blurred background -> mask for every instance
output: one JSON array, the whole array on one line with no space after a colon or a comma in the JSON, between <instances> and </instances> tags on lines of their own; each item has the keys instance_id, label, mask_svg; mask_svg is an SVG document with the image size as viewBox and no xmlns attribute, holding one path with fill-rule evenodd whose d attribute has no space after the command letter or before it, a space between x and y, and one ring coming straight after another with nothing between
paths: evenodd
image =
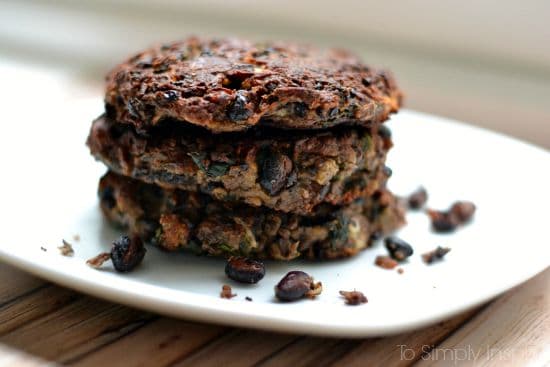
<instances>
[{"instance_id":1,"label":"blurred background","mask_svg":"<svg viewBox=\"0 0 550 367\"><path fill-rule=\"evenodd\" d=\"M44 114L55 114L56 110L79 98L92 97L101 98L104 75L109 68L129 54L156 42L175 40L189 35L242 36L254 39L284 39L349 48L362 55L367 63L383 66L393 70L406 94L406 107L417 110L454 118L495 130L550 148L550 2L542 0L512 1L508 0L463 0L459 2L410 0L405 2L367 1L213 0L192 1L160 0L94 0L90 1L0 0L0 75L3 86L1 93L2 103L10 111L34 110Z\"/></svg>"}]
</instances>

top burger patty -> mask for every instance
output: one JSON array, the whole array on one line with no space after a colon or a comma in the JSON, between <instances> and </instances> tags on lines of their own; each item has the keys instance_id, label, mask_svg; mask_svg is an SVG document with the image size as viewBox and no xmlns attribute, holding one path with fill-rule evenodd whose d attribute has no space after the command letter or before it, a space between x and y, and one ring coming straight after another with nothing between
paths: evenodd
<instances>
[{"instance_id":1,"label":"top burger patty","mask_svg":"<svg viewBox=\"0 0 550 367\"><path fill-rule=\"evenodd\" d=\"M105 101L109 115L121 122L135 125L142 132L168 118L175 124L186 122L204 127L214 132L243 131L255 125L264 125L288 129L319 129L343 124L369 126L385 121L390 113L398 111L402 95L390 73L367 66L355 55L346 51L333 49L323 50L297 44L276 42L256 43L238 39L204 39L193 37L184 40L151 48L133 56L116 67L108 74Z\"/></svg>"}]
</instances>

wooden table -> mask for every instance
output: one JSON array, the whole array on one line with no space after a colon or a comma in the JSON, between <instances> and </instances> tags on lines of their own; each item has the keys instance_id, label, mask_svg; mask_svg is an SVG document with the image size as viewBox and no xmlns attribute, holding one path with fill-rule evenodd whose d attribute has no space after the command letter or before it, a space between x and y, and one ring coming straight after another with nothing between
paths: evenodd
<instances>
[{"instance_id":1,"label":"wooden table","mask_svg":"<svg viewBox=\"0 0 550 367\"><path fill-rule=\"evenodd\" d=\"M373 365L396 366L409 365L416 361L421 365L450 365L454 364L500 366L550 365L550 269L483 306L427 328L384 338L354 339L339 339L312 337L246 330L174 319L122 306L94 298L60 287L24 273L6 264L0 264L0 365L35 366L50 362L78 366L155 366L174 365L197 366L246 366L250 365L273 366L369 366Z\"/></svg>"},{"instance_id":2,"label":"wooden table","mask_svg":"<svg viewBox=\"0 0 550 367\"><path fill-rule=\"evenodd\" d=\"M247 6L239 6L227 1L187 2L161 1L137 1L130 7L123 2L22 1L3 1L0 13L0 55L13 57L7 65L0 62L0 76L6 93L2 112L12 111L11 123L24 123L34 112L52 117L70 106L80 97L101 97L103 74L124 56L150 43L192 33L239 34L259 38L288 38L353 48L373 64L385 65L393 69L407 95L406 104L411 108L464 120L550 147L550 79L547 40L547 4L533 2L519 10L506 3L478 2L473 6L460 5L448 10L436 0L400 3L398 7L388 2L358 2L364 7L350 12L349 1L315 3L316 17L310 2L248 2ZM550 269L488 304L428 328L390 337L352 340L311 337L245 330L172 319L99 300L43 281L0 263L0 365L34 366L49 362L85 366L183 365L242 366L252 365L275 366L325 365L348 366L409 365L416 361L421 365L486 365L503 366L550 365ZM47 67L33 68L41 60ZM287 9L287 14L279 14L280 9Z\"/></svg>"}]
</instances>

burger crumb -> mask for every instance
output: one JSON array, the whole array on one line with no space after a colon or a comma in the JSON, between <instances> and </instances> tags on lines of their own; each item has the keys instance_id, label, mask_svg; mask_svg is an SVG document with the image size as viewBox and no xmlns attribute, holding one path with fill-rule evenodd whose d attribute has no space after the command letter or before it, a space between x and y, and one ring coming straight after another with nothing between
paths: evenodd
<instances>
[{"instance_id":1,"label":"burger crumb","mask_svg":"<svg viewBox=\"0 0 550 367\"><path fill-rule=\"evenodd\" d=\"M403 274L404 273L404 269L402 268L398 268L397 271L399 274Z\"/></svg>"},{"instance_id":2,"label":"burger crumb","mask_svg":"<svg viewBox=\"0 0 550 367\"><path fill-rule=\"evenodd\" d=\"M320 282L314 282L313 284L312 282L311 288L310 290L306 292L305 296L311 299L315 299L314 298L322 293L322 283Z\"/></svg>"},{"instance_id":3,"label":"burger crumb","mask_svg":"<svg viewBox=\"0 0 550 367\"><path fill-rule=\"evenodd\" d=\"M110 254L111 253L103 252L92 258L87 260L86 264L93 268L98 269L102 266L104 262L110 260Z\"/></svg>"},{"instance_id":4,"label":"burger crumb","mask_svg":"<svg viewBox=\"0 0 550 367\"><path fill-rule=\"evenodd\" d=\"M61 255L71 257L74 255L74 251L72 245L63 239L62 241L63 245L58 247L58 248L60 251Z\"/></svg>"},{"instance_id":5,"label":"burger crumb","mask_svg":"<svg viewBox=\"0 0 550 367\"><path fill-rule=\"evenodd\" d=\"M376 257L375 261L375 265L385 269L393 269L398 266L398 262L390 257L388 256L384 256L380 255Z\"/></svg>"},{"instance_id":6,"label":"burger crumb","mask_svg":"<svg viewBox=\"0 0 550 367\"><path fill-rule=\"evenodd\" d=\"M221 298L230 299L238 295L236 294L234 294L233 295L231 286L227 285L223 285L222 288L220 295Z\"/></svg>"},{"instance_id":7,"label":"burger crumb","mask_svg":"<svg viewBox=\"0 0 550 367\"><path fill-rule=\"evenodd\" d=\"M474 203L467 201L455 201L447 211L429 209L426 211L431 220L433 229L437 232L453 232L457 227L462 226L469 222L475 214L476 208Z\"/></svg>"},{"instance_id":8,"label":"burger crumb","mask_svg":"<svg viewBox=\"0 0 550 367\"><path fill-rule=\"evenodd\" d=\"M47 252L47 249L45 247L41 246L40 249L45 252Z\"/></svg>"},{"instance_id":9,"label":"burger crumb","mask_svg":"<svg viewBox=\"0 0 550 367\"><path fill-rule=\"evenodd\" d=\"M451 251L451 249L447 247L443 247L439 246L437 248L433 250L426 253L422 254L422 258L423 260L426 264L430 264L438 260L441 260L447 253Z\"/></svg>"},{"instance_id":10,"label":"burger crumb","mask_svg":"<svg viewBox=\"0 0 550 367\"><path fill-rule=\"evenodd\" d=\"M407 202L409 209L416 210L421 209L426 204L428 197L427 191L424 187L420 186L417 190L410 194L407 199Z\"/></svg>"},{"instance_id":11,"label":"burger crumb","mask_svg":"<svg viewBox=\"0 0 550 367\"><path fill-rule=\"evenodd\" d=\"M362 292L354 290L352 291L342 291L342 290L338 292L344 297L346 305L358 305L369 302L365 296Z\"/></svg>"},{"instance_id":12,"label":"burger crumb","mask_svg":"<svg viewBox=\"0 0 550 367\"><path fill-rule=\"evenodd\" d=\"M427 213L431 221L432 227L435 232L444 233L453 232L457 228L459 224L457 218L446 211L442 211L429 209L428 208Z\"/></svg>"},{"instance_id":13,"label":"burger crumb","mask_svg":"<svg viewBox=\"0 0 550 367\"><path fill-rule=\"evenodd\" d=\"M245 299L247 301L253 302L252 301L254 300L250 297L246 296Z\"/></svg>"},{"instance_id":14,"label":"burger crumb","mask_svg":"<svg viewBox=\"0 0 550 367\"><path fill-rule=\"evenodd\" d=\"M73 240L77 242L80 241L80 236L78 234L74 234L76 235L73 235Z\"/></svg>"}]
</instances>

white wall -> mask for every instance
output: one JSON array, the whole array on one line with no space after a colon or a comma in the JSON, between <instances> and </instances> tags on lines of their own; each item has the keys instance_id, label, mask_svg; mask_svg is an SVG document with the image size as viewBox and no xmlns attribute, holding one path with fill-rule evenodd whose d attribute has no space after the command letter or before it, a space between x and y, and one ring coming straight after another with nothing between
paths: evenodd
<instances>
[{"instance_id":1,"label":"white wall","mask_svg":"<svg viewBox=\"0 0 550 367\"><path fill-rule=\"evenodd\" d=\"M238 35L259 39L272 38L296 39L320 44L352 48L363 55L367 62L384 65L394 70L407 95L407 107L453 117L518 136L550 148L550 1L528 1L464 0L459 2L414 0L405 2L371 1L225 0L179 1L173 0L63 1L0 1L0 55L63 67L69 73L97 86L97 94L101 93L102 76L107 69L126 55L154 42L177 39L189 34Z\"/></svg>"}]
</instances>

